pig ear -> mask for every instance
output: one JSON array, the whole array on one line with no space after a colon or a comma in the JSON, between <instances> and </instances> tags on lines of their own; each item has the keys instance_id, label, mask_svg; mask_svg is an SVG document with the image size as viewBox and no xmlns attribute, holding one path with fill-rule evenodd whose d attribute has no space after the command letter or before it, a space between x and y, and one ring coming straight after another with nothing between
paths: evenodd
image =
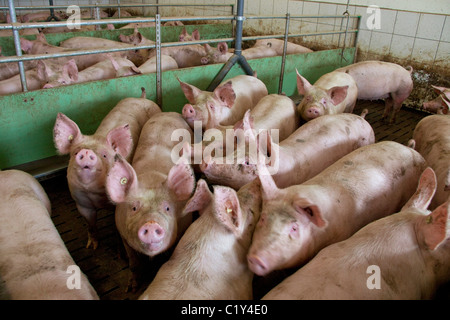
<instances>
[{"instance_id":1,"label":"pig ear","mask_svg":"<svg viewBox=\"0 0 450 320\"><path fill-rule=\"evenodd\" d=\"M196 104L196 99L201 92L201 90L194 86L187 83L183 82L177 78L180 84L182 90L189 103L194 104Z\"/></svg>"},{"instance_id":2,"label":"pig ear","mask_svg":"<svg viewBox=\"0 0 450 320\"><path fill-rule=\"evenodd\" d=\"M196 189L194 194L188 201L185 206L183 210L183 214L185 214L196 211L201 211L207 207L211 201L213 197L213 195L209 189L206 180L200 179L197 184Z\"/></svg>"},{"instance_id":3,"label":"pig ear","mask_svg":"<svg viewBox=\"0 0 450 320\"><path fill-rule=\"evenodd\" d=\"M53 130L53 137L55 145L59 153L63 155L70 153L71 147L75 144L79 142L83 137L77 124L65 115L62 113L58 113L55 124Z\"/></svg>"},{"instance_id":4,"label":"pig ear","mask_svg":"<svg viewBox=\"0 0 450 320\"><path fill-rule=\"evenodd\" d=\"M232 108L234 104L236 97L236 95L233 88L232 87L232 83L233 82L229 81L222 85L221 85L214 90L214 93L217 98L225 104L228 108Z\"/></svg>"},{"instance_id":5,"label":"pig ear","mask_svg":"<svg viewBox=\"0 0 450 320\"><path fill-rule=\"evenodd\" d=\"M417 208L423 210L427 210L428 207L435 193L437 186L437 179L434 171L431 167L427 167L421 175L416 191L406 204L402 207L401 211L411 208Z\"/></svg>"},{"instance_id":6,"label":"pig ear","mask_svg":"<svg viewBox=\"0 0 450 320\"><path fill-rule=\"evenodd\" d=\"M225 54L228 52L228 46L226 42L220 42L219 44L218 42L217 49L218 49L220 53Z\"/></svg>"},{"instance_id":7,"label":"pig ear","mask_svg":"<svg viewBox=\"0 0 450 320\"><path fill-rule=\"evenodd\" d=\"M309 204L305 199L300 198L302 199L297 199L293 201L293 206L297 213L307 218L318 227L322 228L326 227L327 223L323 218L319 208L317 207L319 206Z\"/></svg>"},{"instance_id":8,"label":"pig ear","mask_svg":"<svg viewBox=\"0 0 450 320\"><path fill-rule=\"evenodd\" d=\"M306 95L308 91L312 88L312 86L307 79L300 75L300 74L296 68L297 78L297 85L298 93L301 95Z\"/></svg>"},{"instance_id":9,"label":"pig ear","mask_svg":"<svg viewBox=\"0 0 450 320\"><path fill-rule=\"evenodd\" d=\"M235 190L231 188L222 186L214 186L214 207L213 211L219 220L227 229L233 233L238 236L240 233L242 223L243 225L242 217L242 213L240 207L239 200L237 194Z\"/></svg>"},{"instance_id":10,"label":"pig ear","mask_svg":"<svg viewBox=\"0 0 450 320\"><path fill-rule=\"evenodd\" d=\"M131 136L131 132L128 124L120 127L115 128L108 132L106 139L107 139L107 143L111 146L113 150L121 155L126 158L130 155L133 145L133 141Z\"/></svg>"},{"instance_id":11,"label":"pig ear","mask_svg":"<svg viewBox=\"0 0 450 320\"><path fill-rule=\"evenodd\" d=\"M107 175L105 185L107 194L111 201L115 203L120 203L125 202L130 191L137 189L138 185L138 182L135 170L120 154L116 154L115 161L113 165L110 169Z\"/></svg>"},{"instance_id":12,"label":"pig ear","mask_svg":"<svg viewBox=\"0 0 450 320\"><path fill-rule=\"evenodd\" d=\"M344 101L344 100L347 96L348 86L337 86L330 88L327 92L328 95L331 99L333 104L336 105L337 105Z\"/></svg>"},{"instance_id":13,"label":"pig ear","mask_svg":"<svg viewBox=\"0 0 450 320\"><path fill-rule=\"evenodd\" d=\"M200 34L198 29L195 29L192 33L192 39L197 41L200 40Z\"/></svg>"},{"instance_id":14,"label":"pig ear","mask_svg":"<svg viewBox=\"0 0 450 320\"><path fill-rule=\"evenodd\" d=\"M63 74L73 81L77 81L78 79L78 68L74 59L70 59L63 67Z\"/></svg>"},{"instance_id":15,"label":"pig ear","mask_svg":"<svg viewBox=\"0 0 450 320\"><path fill-rule=\"evenodd\" d=\"M437 86L431 85L433 89L436 94L440 94L444 92L446 88L444 87Z\"/></svg>"},{"instance_id":16,"label":"pig ear","mask_svg":"<svg viewBox=\"0 0 450 320\"><path fill-rule=\"evenodd\" d=\"M33 42L29 40L22 38L20 38L20 43L22 51L25 51L23 52L28 53L28 51L30 51L33 45Z\"/></svg>"},{"instance_id":17,"label":"pig ear","mask_svg":"<svg viewBox=\"0 0 450 320\"><path fill-rule=\"evenodd\" d=\"M211 50L211 46L209 44L205 43L204 45L203 43L203 47L205 48L206 53L209 53Z\"/></svg>"},{"instance_id":18,"label":"pig ear","mask_svg":"<svg viewBox=\"0 0 450 320\"><path fill-rule=\"evenodd\" d=\"M188 163L186 159L182 157L175 166L173 166L169 172L167 179L167 185L169 189L173 192L177 200L181 201L189 199L194 191L195 187L195 177L192 168Z\"/></svg>"},{"instance_id":19,"label":"pig ear","mask_svg":"<svg viewBox=\"0 0 450 320\"><path fill-rule=\"evenodd\" d=\"M425 244L429 250L435 250L439 245L445 241L450 237L450 223L449 218L450 202L448 201L438 207L428 215L420 218L419 222L416 226L416 232L418 232L418 238L422 238Z\"/></svg>"},{"instance_id":20,"label":"pig ear","mask_svg":"<svg viewBox=\"0 0 450 320\"><path fill-rule=\"evenodd\" d=\"M47 64L42 60L38 60L37 65L37 74L38 78L45 82L49 81L49 80L54 74L53 70L47 66Z\"/></svg>"},{"instance_id":21,"label":"pig ear","mask_svg":"<svg viewBox=\"0 0 450 320\"><path fill-rule=\"evenodd\" d=\"M188 35L187 31L185 27L183 27L182 32L179 34L183 36L187 36Z\"/></svg>"}]
</instances>

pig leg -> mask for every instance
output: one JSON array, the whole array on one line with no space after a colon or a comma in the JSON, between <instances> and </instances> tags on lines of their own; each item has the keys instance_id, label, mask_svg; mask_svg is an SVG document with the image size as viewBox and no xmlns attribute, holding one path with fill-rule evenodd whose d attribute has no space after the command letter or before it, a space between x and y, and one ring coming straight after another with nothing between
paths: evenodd
<instances>
[{"instance_id":1,"label":"pig leg","mask_svg":"<svg viewBox=\"0 0 450 320\"><path fill-rule=\"evenodd\" d=\"M88 241L86 247L90 249L91 245L94 250L98 247L97 230L96 226L97 214L97 210L94 208L87 208L77 204L77 208L80 213L86 220L88 224Z\"/></svg>"},{"instance_id":2,"label":"pig leg","mask_svg":"<svg viewBox=\"0 0 450 320\"><path fill-rule=\"evenodd\" d=\"M140 262L142 258L140 254L128 245L126 241L123 238L122 241L128 258L130 273L131 271L127 285L126 292L130 292L135 293L139 287L140 280L142 276L144 269L143 267L144 263Z\"/></svg>"},{"instance_id":3,"label":"pig leg","mask_svg":"<svg viewBox=\"0 0 450 320\"><path fill-rule=\"evenodd\" d=\"M382 116L382 120L384 121L388 121L390 115L392 111L394 102L392 98L390 97L389 97L385 99L385 107L384 112ZM391 119L392 121L392 118Z\"/></svg>"}]
</instances>

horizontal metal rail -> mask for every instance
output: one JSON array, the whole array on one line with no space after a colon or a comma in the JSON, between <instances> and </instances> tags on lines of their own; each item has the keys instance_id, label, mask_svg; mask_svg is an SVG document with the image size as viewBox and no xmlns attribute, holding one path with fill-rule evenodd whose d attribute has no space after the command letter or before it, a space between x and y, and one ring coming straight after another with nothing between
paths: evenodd
<instances>
[{"instance_id":1,"label":"horizontal metal rail","mask_svg":"<svg viewBox=\"0 0 450 320\"><path fill-rule=\"evenodd\" d=\"M80 8L111 8L118 7L122 8L127 7L139 7L137 8L146 7L173 7L173 4L114 4L92 4L90 5L76 5ZM54 9L67 9L68 5L55 5L53 6L45 6L15 7L16 10L45 10L53 8ZM181 7L197 6L206 7L233 7L235 4L177 4L174 6ZM0 10L8 10L8 7L0 6Z\"/></svg>"}]
</instances>

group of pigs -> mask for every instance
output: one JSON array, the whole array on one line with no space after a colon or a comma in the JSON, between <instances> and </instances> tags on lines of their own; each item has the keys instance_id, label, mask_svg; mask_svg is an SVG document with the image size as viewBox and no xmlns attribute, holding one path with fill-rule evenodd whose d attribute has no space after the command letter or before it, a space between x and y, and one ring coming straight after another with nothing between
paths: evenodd
<instances>
[{"instance_id":1,"label":"group of pigs","mask_svg":"<svg viewBox=\"0 0 450 320\"><path fill-rule=\"evenodd\" d=\"M266 85L255 76L240 75L224 81L211 93L179 80L180 86L188 102L180 112L163 112L154 102L147 99L143 88L141 98L124 98L109 112L93 135L83 135L77 124L61 112L57 116L52 135L59 154L70 154L67 177L70 192L81 215L86 218L89 225L87 247L97 248L96 212L100 208L115 204L115 221L129 260L131 274L128 288L138 290L144 270L141 257L152 258L173 249L171 256L160 268L140 299L253 299L253 275L266 276L275 270L298 269L268 292L262 299L431 299L438 287L450 280L450 219L449 215L450 167L450 116L442 114L425 116L417 125L408 146L392 141L376 142L372 126L361 116L352 113L354 102L346 100L349 95L361 99L386 98L386 109L397 106L410 92L409 71L399 66L378 61L354 64L325 75L312 85L297 72L297 88L303 99L297 107L288 96L268 93ZM79 290L68 290L66 266L75 265L50 218L50 203L42 188L31 176L17 170L2 171L2 202L0 218L0 269L2 281L1 296L15 299L46 298L98 299L97 295L83 274ZM224 140L194 142L194 129L199 120L203 130L245 129L245 138L233 140L234 144L257 145L257 155L248 151L244 157L228 153ZM176 162L172 160L173 149L180 143L172 139L173 131L181 129L191 134L192 140L184 145ZM202 149L214 145L215 154L205 158L200 164L192 164L195 143L202 143ZM368 268L374 266L379 269L378 290L368 285ZM233 163L219 162L218 151L236 159ZM385 80L371 90L367 84L376 82L381 71ZM279 130L279 144L272 140L269 130ZM277 162L278 172L270 174L268 165ZM353 89L351 77L358 86Z\"/></svg>"},{"instance_id":2,"label":"group of pigs","mask_svg":"<svg viewBox=\"0 0 450 320\"><path fill-rule=\"evenodd\" d=\"M140 49L109 53L103 53L39 60L24 61L25 74L28 90L46 89L59 86L140 74L155 73L157 69L156 49ZM27 54L59 53L67 51L98 49L109 49L136 46L154 45L155 42L144 37L137 29L142 27L155 26L154 22L148 23L132 23L122 27L121 29L134 28L134 33L130 35L119 35L120 42L101 38L77 36L61 42L59 46L49 45L43 33L38 33L34 41L21 38L21 49ZM161 49L161 71L226 62L233 54L225 42L220 42L217 47L212 47L208 44L188 44L181 46L165 47ZM0 63L0 96L22 91L18 63ZM283 53L284 41L277 39L266 39L257 41L253 47L243 50L242 54L248 59L277 56ZM200 35L196 28L190 35L184 27L179 36L179 42L186 42L200 40ZM287 47L287 54L291 54L312 52L312 50L290 42ZM170 21L164 25L182 25L182 21ZM114 25L108 25L108 29L114 29Z\"/></svg>"}]
</instances>

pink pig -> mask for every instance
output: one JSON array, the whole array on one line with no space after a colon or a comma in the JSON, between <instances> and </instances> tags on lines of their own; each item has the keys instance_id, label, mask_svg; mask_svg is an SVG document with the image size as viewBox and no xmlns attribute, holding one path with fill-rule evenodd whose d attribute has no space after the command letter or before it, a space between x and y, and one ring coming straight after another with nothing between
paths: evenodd
<instances>
[{"instance_id":1,"label":"pink pig","mask_svg":"<svg viewBox=\"0 0 450 320\"><path fill-rule=\"evenodd\" d=\"M130 280L129 287L134 290L138 287L140 273L139 254L153 257L171 248L180 237L192 221L192 214L183 213L182 210L186 202L194 191L195 187L195 178L191 166L181 158L177 163L173 162L171 152L179 142L171 140L172 133L176 130L185 130L193 136L192 131L178 112L163 112L155 115L147 121L142 130L133 160L131 165L118 155L114 164L108 174L106 184L107 192L111 200L116 204L116 225L126 248L132 273Z\"/></svg>"},{"instance_id":2,"label":"pink pig","mask_svg":"<svg viewBox=\"0 0 450 320\"><path fill-rule=\"evenodd\" d=\"M271 164L279 169L272 176L278 187L283 188L305 182L342 157L358 148L375 142L375 136L371 125L359 115L345 114L328 115L314 119L302 125L286 139L280 141L279 145L274 145L270 137L267 141L268 145L266 149L271 151L270 158ZM203 162L199 167L210 182L227 185L237 189L256 178L258 174L257 158L250 153L239 162L236 154L232 164L225 163L221 164ZM256 126L250 126L252 130Z\"/></svg>"},{"instance_id":3,"label":"pink pig","mask_svg":"<svg viewBox=\"0 0 450 320\"><path fill-rule=\"evenodd\" d=\"M78 268L80 288L70 288L68 285L77 266L66 247L51 218L51 204L44 190L37 180L27 173L17 170L0 171L0 203L0 237L1 241L0 252L0 276L1 280L0 293L2 299L27 300L98 300L98 296L86 277Z\"/></svg>"},{"instance_id":4,"label":"pink pig","mask_svg":"<svg viewBox=\"0 0 450 320\"><path fill-rule=\"evenodd\" d=\"M200 40L200 34L197 28L190 35L185 28L185 26L179 36L179 41L181 42L196 41Z\"/></svg>"},{"instance_id":5,"label":"pink pig","mask_svg":"<svg viewBox=\"0 0 450 320\"><path fill-rule=\"evenodd\" d=\"M415 148L425 159L429 165L435 172L438 181L438 185L435 196L431 202L431 208L433 209L447 200L450 195L450 115L443 115L430 115L423 118L418 122L414 130L413 137L415 144Z\"/></svg>"},{"instance_id":6,"label":"pink pig","mask_svg":"<svg viewBox=\"0 0 450 320\"><path fill-rule=\"evenodd\" d=\"M199 211L200 217L188 228L175 249L170 259L159 270L152 282L140 298L146 300L163 299L180 299L229 300L252 299L252 285L253 273L247 268L246 255L251 242L252 232L259 217L261 202L260 186L258 182L248 184L237 192L231 188L220 186L214 186L214 194L209 189L207 183L199 179L195 193L187 203L184 212Z\"/></svg>"},{"instance_id":7,"label":"pink pig","mask_svg":"<svg viewBox=\"0 0 450 320\"><path fill-rule=\"evenodd\" d=\"M193 85L179 81L182 89L189 103L184 106L182 110L183 117L190 126L194 129L194 121L202 121L202 128L205 129L206 124L210 121L210 127L214 127L216 124L225 125L233 125L238 121L242 119L246 111L253 108L259 101L262 98L268 94L265 84L254 76L240 75L224 81L212 92L203 91ZM208 118L212 115L213 119Z\"/></svg>"},{"instance_id":8,"label":"pink pig","mask_svg":"<svg viewBox=\"0 0 450 320\"><path fill-rule=\"evenodd\" d=\"M423 103L423 109L424 109L430 112L440 114L448 114L448 112L450 108L450 90L449 88L434 86L432 84L432 86L434 90L439 96L433 100L426 102Z\"/></svg>"},{"instance_id":9,"label":"pink pig","mask_svg":"<svg viewBox=\"0 0 450 320\"><path fill-rule=\"evenodd\" d=\"M407 99L413 88L413 82L411 78L412 67L404 68L398 64L380 61L364 61L334 70L340 72L345 72L354 78L358 88L358 99L365 100L370 100L385 99L385 109L382 117L391 123L395 122L396 115L400 111L403 101Z\"/></svg>"},{"instance_id":10,"label":"pink pig","mask_svg":"<svg viewBox=\"0 0 450 320\"><path fill-rule=\"evenodd\" d=\"M105 183L107 174L114 162L115 155L119 154L131 160L139 137L140 132L145 122L153 115L161 112L159 106L145 98L145 90L141 98L126 98L122 100L106 115L93 135L83 135L76 123L63 114L59 112L53 130L55 146L60 154L70 154L70 158L67 171L67 176L70 193L76 204L78 211L87 220L89 227L88 233L89 237L87 247L91 246L95 249L99 245L96 236L96 221L97 209L107 207L110 203L105 191Z\"/></svg>"},{"instance_id":11,"label":"pink pig","mask_svg":"<svg viewBox=\"0 0 450 320\"><path fill-rule=\"evenodd\" d=\"M297 83L298 93L304 96L298 107L298 111L303 120L308 121L327 114L352 113L356 102L358 91L356 84L352 77L342 72L333 72L327 73L322 76L312 85L296 70L297 74Z\"/></svg>"},{"instance_id":12,"label":"pink pig","mask_svg":"<svg viewBox=\"0 0 450 320\"><path fill-rule=\"evenodd\" d=\"M384 141L359 148L345 156L306 182L283 189L278 188L264 166L259 163L258 174L261 181L263 193L263 206L260 219L254 233L251 247L248 254L249 268L259 275L265 275L274 270L297 267L309 260L327 245L346 239L365 225L375 220L398 211L407 201L415 191L415 186L426 164L422 156L413 149L392 141Z\"/></svg>"},{"instance_id":13,"label":"pink pig","mask_svg":"<svg viewBox=\"0 0 450 320\"><path fill-rule=\"evenodd\" d=\"M427 168L421 176L417 190L414 194L398 213L382 218L367 225L346 240L331 245L323 249L308 263L268 292L263 298L267 300L308 299L348 299L393 300L432 299L438 288L450 280L450 204L448 200L430 213L427 209L436 188L436 179L431 168Z\"/></svg>"}]
</instances>

